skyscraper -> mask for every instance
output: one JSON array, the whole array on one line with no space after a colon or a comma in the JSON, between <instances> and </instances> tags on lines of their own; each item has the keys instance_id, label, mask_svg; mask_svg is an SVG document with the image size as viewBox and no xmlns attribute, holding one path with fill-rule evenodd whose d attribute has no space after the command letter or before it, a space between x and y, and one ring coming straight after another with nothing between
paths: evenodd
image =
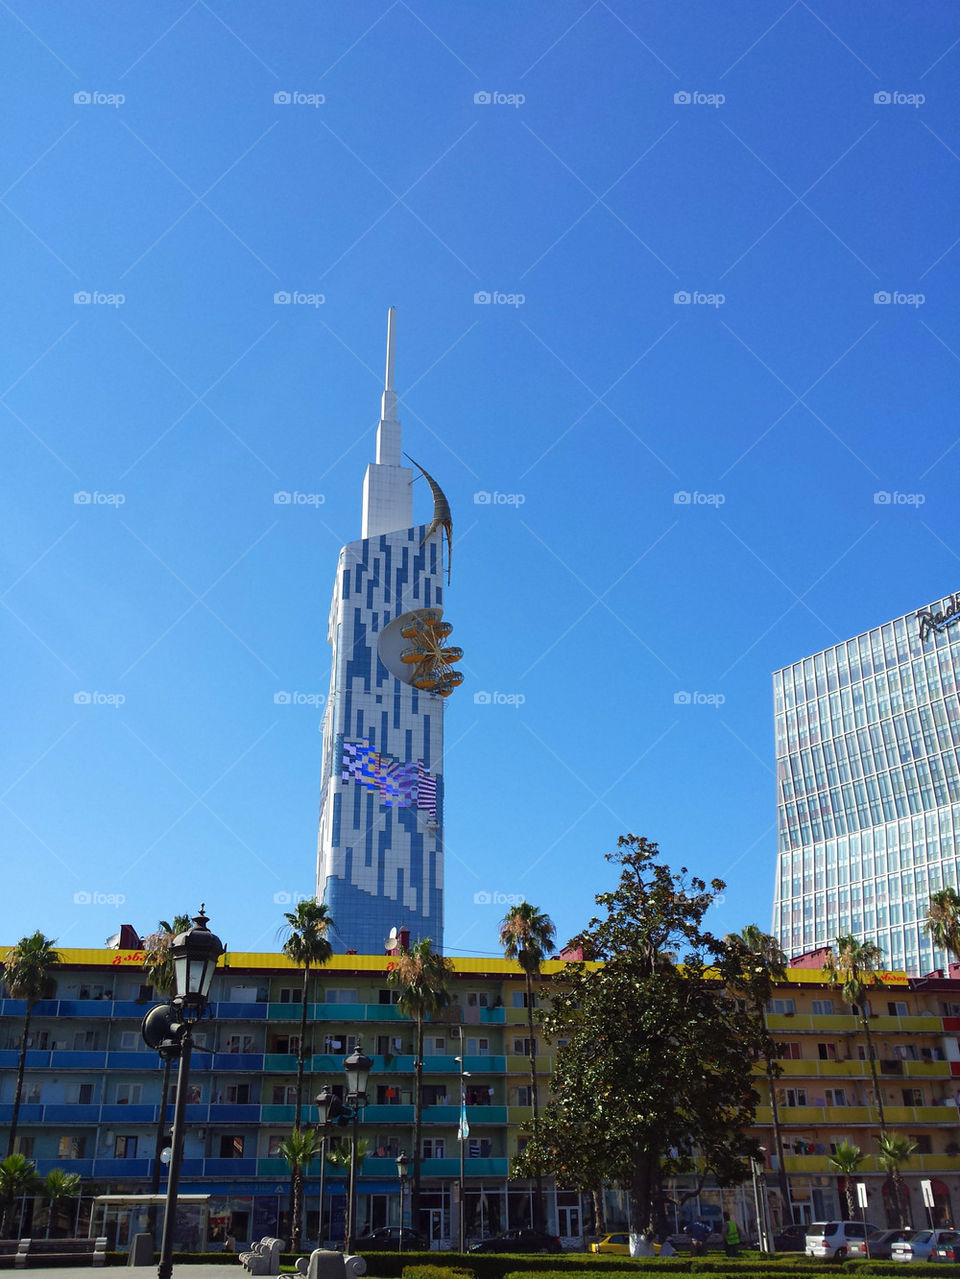
<instances>
[{"instance_id":1,"label":"skyscraper","mask_svg":"<svg viewBox=\"0 0 960 1279\"><path fill-rule=\"evenodd\" d=\"M341 548L329 617L328 640L332 647L331 681L324 719L316 895L327 903L337 926L336 948L380 954L392 929L409 929L412 941L428 936L443 946L443 702L461 678L451 667L461 652L444 644L450 626L442 621L444 587L443 534L452 532L449 509L437 483L423 470L434 499L434 520L428 525L413 526L412 489L416 470L404 465L394 382L395 310L388 313L386 372L374 462L367 466L363 487L361 539Z\"/></svg>"},{"instance_id":2,"label":"skyscraper","mask_svg":"<svg viewBox=\"0 0 960 1279\"><path fill-rule=\"evenodd\" d=\"M935 950L922 927L930 892L958 885L958 833L960 829L960 697L960 593L882 625L774 673L778 807L778 856L773 929L788 956L833 943L837 936L849 933L882 946L885 966L915 974L946 966L947 956Z\"/></svg>"}]
</instances>

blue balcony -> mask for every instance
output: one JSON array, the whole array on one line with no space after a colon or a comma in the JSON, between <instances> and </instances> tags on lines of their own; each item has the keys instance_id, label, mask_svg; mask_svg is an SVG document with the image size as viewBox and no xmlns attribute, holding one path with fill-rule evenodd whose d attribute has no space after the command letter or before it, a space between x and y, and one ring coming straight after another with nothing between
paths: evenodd
<instances>
[{"instance_id":1,"label":"blue balcony","mask_svg":"<svg viewBox=\"0 0 960 1279\"><path fill-rule=\"evenodd\" d=\"M119 1000L112 1003L112 1017L117 1018L134 1018L141 1020L150 1009L155 1005L155 1001L127 1000Z\"/></svg>"},{"instance_id":2,"label":"blue balcony","mask_svg":"<svg viewBox=\"0 0 960 1279\"><path fill-rule=\"evenodd\" d=\"M151 1160L146 1158L138 1159L97 1158L93 1165L93 1176L97 1178L145 1178L149 1176Z\"/></svg>"},{"instance_id":3,"label":"blue balcony","mask_svg":"<svg viewBox=\"0 0 960 1279\"><path fill-rule=\"evenodd\" d=\"M66 1172L76 1173L82 1178L91 1178L94 1160L90 1159L39 1158L35 1160L37 1173L42 1177L54 1169L59 1169Z\"/></svg>"},{"instance_id":4,"label":"blue balcony","mask_svg":"<svg viewBox=\"0 0 960 1279\"><path fill-rule=\"evenodd\" d=\"M77 1104L48 1104L43 1107L43 1114L44 1122L63 1124L71 1124L98 1123L100 1119L100 1104L83 1105Z\"/></svg>"},{"instance_id":5,"label":"blue balcony","mask_svg":"<svg viewBox=\"0 0 960 1279\"><path fill-rule=\"evenodd\" d=\"M41 1122L43 1117L43 1106L39 1104L21 1104L18 1120L20 1124ZM12 1121L13 1102L0 1104L0 1123Z\"/></svg>"},{"instance_id":6,"label":"blue balcony","mask_svg":"<svg viewBox=\"0 0 960 1279\"><path fill-rule=\"evenodd\" d=\"M114 1123L153 1123L157 1120L158 1105L140 1104L128 1104L112 1103L101 1106L100 1121L105 1124Z\"/></svg>"},{"instance_id":7,"label":"blue balcony","mask_svg":"<svg viewBox=\"0 0 960 1279\"><path fill-rule=\"evenodd\" d=\"M466 1055L464 1059L464 1070L473 1074L487 1074L494 1073L503 1075L506 1071L506 1057L485 1055L472 1056Z\"/></svg>"},{"instance_id":8,"label":"blue balcony","mask_svg":"<svg viewBox=\"0 0 960 1279\"><path fill-rule=\"evenodd\" d=\"M396 1124L405 1125L414 1123L414 1109L412 1105L379 1104L367 1105L363 1112L363 1121L364 1125L373 1124L391 1125ZM424 1119L427 1113L425 1108Z\"/></svg>"},{"instance_id":9,"label":"blue balcony","mask_svg":"<svg viewBox=\"0 0 960 1279\"><path fill-rule=\"evenodd\" d=\"M50 1068L55 1069L68 1069L101 1070L105 1067L106 1055L103 1050L89 1051L54 1050L50 1058Z\"/></svg>"},{"instance_id":10,"label":"blue balcony","mask_svg":"<svg viewBox=\"0 0 960 1279\"><path fill-rule=\"evenodd\" d=\"M271 1104L261 1106L261 1122L265 1124L275 1124L292 1125L295 1109L294 1105ZM307 1107L303 1106L301 1110L305 1111ZM303 1116L309 1120L310 1116ZM316 1117L314 1113L314 1122Z\"/></svg>"},{"instance_id":11,"label":"blue balcony","mask_svg":"<svg viewBox=\"0 0 960 1279\"><path fill-rule=\"evenodd\" d=\"M105 1019L109 1017L112 1006L112 1000L69 1000L49 1001L56 1011L50 1014L60 1017L79 1017L91 1019ZM141 1018L149 1006L144 1004L140 1014Z\"/></svg>"},{"instance_id":12,"label":"blue balcony","mask_svg":"<svg viewBox=\"0 0 960 1279\"><path fill-rule=\"evenodd\" d=\"M220 1002L214 1005L214 1018L219 1021L228 1020L266 1020L268 1005L260 1003L248 1002Z\"/></svg>"},{"instance_id":13,"label":"blue balcony","mask_svg":"<svg viewBox=\"0 0 960 1279\"><path fill-rule=\"evenodd\" d=\"M185 1123L189 1125L205 1123L208 1121L210 1107L205 1103L188 1104L185 1109ZM168 1105L166 1117L169 1122L173 1123L174 1113L174 1105Z\"/></svg>"},{"instance_id":14,"label":"blue balcony","mask_svg":"<svg viewBox=\"0 0 960 1279\"><path fill-rule=\"evenodd\" d=\"M472 1158L465 1159L465 1173L467 1177L507 1177L509 1161L506 1157ZM455 1158L443 1158L425 1159L421 1161L421 1172L423 1177L455 1177L459 1175L459 1155Z\"/></svg>"},{"instance_id":15,"label":"blue balcony","mask_svg":"<svg viewBox=\"0 0 960 1279\"><path fill-rule=\"evenodd\" d=\"M144 1070L159 1071L157 1055L151 1052L111 1051L107 1053L107 1069Z\"/></svg>"},{"instance_id":16,"label":"blue balcony","mask_svg":"<svg viewBox=\"0 0 960 1279\"><path fill-rule=\"evenodd\" d=\"M28 1050L25 1057L25 1065L27 1069L40 1069L48 1067L50 1063L50 1053L44 1050ZM19 1049L0 1050L0 1068L17 1069L19 1058Z\"/></svg>"},{"instance_id":17,"label":"blue balcony","mask_svg":"<svg viewBox=\"0 0 960 1279\"><path fill-rule=\"evenodd\" d=\"M208 1158L203 1161L203 1176L208 1177L218 1177L227 1176L231 1177L252 1176L256 1175L257 1169L257 1158L248 1159L244 1158Z\"/></svg>"},{"instance_id":18,"label":"blue balcony","mask_svg":"<svg viewBox=\"0 0 960 1279\"><path fill-rule=\"evenodd\" d=\"M469 1126L496 1125L507 1125L507 1110L506 1106L488 1105L475 1106L467 1105L467 1118ZM425 1106L423 1112L423 1120L427 1123L448 1124L459 1125L460 1107L456 1105L446 1105L444 1106Z\"/></svg>"},{"instance_id":19,"label":"blue balcony","mask_svg":"<svg viewBox=\"0 0 960 1279\"><path fill-rule=\"evenodd\" d=\"M247 1124L260 1122L261 1114L261 1106L257 1104L211 1104L209 1108L209 1122L237 1122Z\"/></svg>"},{"instance_id":20,"label":"blue balcony","mask_svg":"<svg viewBox=\"0 0 960 1279\"><path fill-rule=\"evenodd\" d=\"M268 1052L264 1056L264 1071L292 1074L297 1071L297 1055ZM305 1061L306 1068L310 1069L309 1064ZM319 1069L315 1065L314 1070Z\"/></svg>"},{"instance_id":21,"label":"blue balcony","mask_svg":"<svg viewBox=\"0 0 960 1279\"><path fill-rule=\"evenodd\" d=\"M240 1053L218 1052L213 1055L213 1068L217 1070L230 1071L246 1071L251 1070L262 1071L264 1066L264 1055L260 1053Z\"/></svg>"}]
</instances>

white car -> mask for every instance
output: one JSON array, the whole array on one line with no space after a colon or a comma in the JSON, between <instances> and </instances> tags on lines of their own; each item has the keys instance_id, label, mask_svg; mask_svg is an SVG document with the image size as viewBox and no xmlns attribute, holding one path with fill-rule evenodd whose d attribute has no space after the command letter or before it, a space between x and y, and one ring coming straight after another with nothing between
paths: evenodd
<instances>
[{"instance_id":1,"label":"white car","mask_svg":"<svg viewBox=\"0 0 960 1279\"><path fill-rule=\"evenodd\" d=\"M865 1226L860 1222L852 1221L830 1221L810 1224L807 1229L805 1243L805 1256L814 1258L843 1260L847 1255L849 1243L854 1240L861 1241L866 1237L868 1241L873 1235L881 1233L880 1228L870 1223Z\"/></svg>"},{"instance_id":2,"label":"white car","mask_svg":"<svg viewBox=\"0 0 960 1279\"><path fill-rule=\"evenodd\" d=\"M894 1242L891 1246L891 1260L905 1262L935 1260L934 1253L937 1247L958 1240L958 1231L950 1229L919 1230L908 1240Z\"/></svg>"}]
</instances>

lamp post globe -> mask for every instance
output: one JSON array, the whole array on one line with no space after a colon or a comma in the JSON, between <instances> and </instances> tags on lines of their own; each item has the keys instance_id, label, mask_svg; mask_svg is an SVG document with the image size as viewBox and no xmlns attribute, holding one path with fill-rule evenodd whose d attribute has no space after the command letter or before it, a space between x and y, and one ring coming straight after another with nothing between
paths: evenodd
<instances>
[{"instance_id":1,"label":"lamp post globe","mask_svg":"<svg viewBox=\"0 0 960 1279\"><path fill-rule=\"evenodd\" d=\"M185 1020L196 1020L204 1010L218 961L225 949L220 939L207 928L208 921L201 903L200 913L193 919L192 926L175 937L170 947L170 954L173 961L175 986L174 1002L180 1009Z\"/></svg>"},{"instance_id":2,"label":"lamp post globe","mask_svg":"<svg viewBox=\"0 0 960 1279\"><path fill-rule=\"evenodd\" d=\"M359 1100L366 1101L367 1082L373 1066L372 1059L363 1054L359 1041L354 1052L343 1061L343 1067L347 1082L347 1092L349 1100Z\"/></svg>"}]
</instances>

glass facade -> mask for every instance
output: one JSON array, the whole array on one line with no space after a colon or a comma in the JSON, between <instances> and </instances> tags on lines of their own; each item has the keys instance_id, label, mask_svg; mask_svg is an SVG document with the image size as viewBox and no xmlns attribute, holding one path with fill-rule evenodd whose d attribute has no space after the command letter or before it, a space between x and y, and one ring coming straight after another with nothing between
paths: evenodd
<instances>
[{"instance_id":1,"label":"glass facade","mask_svg":"<svg viewBox=\"0 0 960 1279\"><path fill-rule=\"evenodd\" d=\"M948 956L933 947L922 926L931 892L959 885L956 834L960 827L960 697L960 593L905 615L774 673L778 824L778 854L772 929L788 957L831 943L847 932L882 946L884 966L917 974L947 965Z\"/></svg>"}]
</instances>

